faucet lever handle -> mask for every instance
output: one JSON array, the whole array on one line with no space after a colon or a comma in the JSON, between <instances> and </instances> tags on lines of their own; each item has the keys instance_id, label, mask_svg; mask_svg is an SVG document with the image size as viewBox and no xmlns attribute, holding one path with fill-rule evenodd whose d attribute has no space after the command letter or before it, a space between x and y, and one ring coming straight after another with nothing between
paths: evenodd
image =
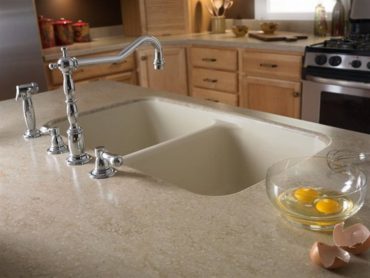
<instances>
[{"instance_id":1,"label":"faucet lever handle","mask_svg":"<svg viewBox=\"0 0 370 278\"><path fill-rule=\"evenodd\" d=\"M119 155L114 154L107 152L103 146L100 146L95 148L95 155L96 157L94 170L90 171L90 177L94 179L104 179L112 176L118 171L113 167L118 167L122 165L123 163L123 157Z\"/></svg>"}]
</instances>

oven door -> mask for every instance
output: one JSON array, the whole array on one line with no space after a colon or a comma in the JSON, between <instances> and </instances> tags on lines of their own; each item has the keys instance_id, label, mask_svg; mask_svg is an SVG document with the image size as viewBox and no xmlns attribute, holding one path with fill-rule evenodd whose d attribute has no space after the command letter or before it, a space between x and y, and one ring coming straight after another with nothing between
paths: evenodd
<instances>
[{"instance_id":1,"label":"oven door","mask_svg":"<svg viewBox=\"0 0 370 278\"><path fill-rule=\"evenodd\" d=\"M303 81L302 99L302 119L332 126L370 134L370 84L366 83L337 80L322 78L318 77L306 76L306 80Z\"/></svg>"}]
</instances>

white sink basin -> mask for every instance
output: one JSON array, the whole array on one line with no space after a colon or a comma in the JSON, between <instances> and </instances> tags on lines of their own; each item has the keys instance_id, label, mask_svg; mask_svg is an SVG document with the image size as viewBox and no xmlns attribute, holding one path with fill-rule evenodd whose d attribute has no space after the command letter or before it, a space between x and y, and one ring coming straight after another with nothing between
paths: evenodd
<instances>
[{"instance_id":1,"label":"white sink basin","mask_svg":"<svg viewBox=\"0 0 370 278\"><path fill-rule=\"evenodd\" d=\"M252 120L243 127L222 123L182 138L126 156L124 160L126 164L143 172L174 184L192 192L204 195L223 195L235 193L264 179L268 168L277 161L290 157L301 156L310 156L324 148L326 144L315 135L300 133L294 130L284 129L278 126L262 124Z\"/></svg>"},{"instance_id":2,"label":"white sink basin","mask_svg":"<svg viewBox=\"0 0 370 278\"><path fill-rule=\"evenodd\" d=\"M120 104L113 107L100 109L93 112L82 113L79 118L79 123L84 131L86 149L93 149L97 146L104 146L111 152L123 155L187 134L208 126L212 125L214 122L213 118L208 114L196 109L192 109L185 106L153 98L154 99L144 99L132 102ZM69 126L67 119L47 123L50 126L59 127L63 135Z\"/></svg>"},{"instance_id":3,"label":"white sink basin","mask_svg":"<svg viewBox=\"0 0 370 278\"><path fill-rule=\"evenodd\" d=\"M118 105L82 114L79 121L85 132L86 147L91 150L97 146L105 146L108 151L123 155L126 165L195 193L206 195L223 195L235 193L264 179L268 167L278 161L289 157L310 156L318 152L327 146L327 141L323 140L323 136L311 132L299 130L255 119L222 112L215 110L198 108L156 98L152 98ZM67 128L67 119L51 122L47 125L60 127L63 133Z\"/></svg>"}]
</instances>

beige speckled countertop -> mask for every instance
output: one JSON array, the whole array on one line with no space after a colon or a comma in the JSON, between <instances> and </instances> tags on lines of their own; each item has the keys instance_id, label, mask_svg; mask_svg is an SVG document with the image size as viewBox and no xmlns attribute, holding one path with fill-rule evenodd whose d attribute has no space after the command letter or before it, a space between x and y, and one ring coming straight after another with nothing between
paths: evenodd
<instances>
[{"instance_id":1,"label":"beige speckled countertop","mask_svg":"<svg viewBox=\"0 0 370 278\"><path fill-rule=\"evenodd\" d=\"M242 38L236 38L231 31L228 31L224 34L219 34L201 33L172 36L158 37L163 45L169 44L172 45L202 45L223 47L246 48L252 48L272 50L300 52L303 54L305 46L323 41L325 38L309 36L308 39L299 40L295 42L277 41L271 42L266 42L246 36ZM135 38L120 36L113 37L99 38L91 42L87 43L78 43L68 46L69 52L71 56L77 56L91 54L99 52L121 50L130 42L134 40ZM59 46L43 50L43 56L45 61L52 61L58 59L61 54ZM294 35L294 33L286 33L290 34Z\"/></svg>"},{"instance_id":2,"label":"beige speckled countertop","mask_svg":"<svg viewBox=\"0 0 370 278\"><path fill-rule=\"evenodd\" d=\"M49 145L49 138L45 136L38 139L26 141L22 136L25 129L21 102L10 100L0 102L0 217L0 277L7 277L287 277L367 277L370 272L370 251L360 257L355 257L349 267L336 271L327 271L311 264L308 257L309 249L315 240L332 243L329 235L309 231L287 224L273 208L265 192L265 185L263 181L234 194L223 196L206 196L198 195L125 167L117 176L106 180L91 180L88 175L93 163L77 167L68 167L65 162L65 155L53 156L47 154L46 149ZM332 142L328 149L342 147L370 150L370 136L283 117L228 106L197 101L191 98L152 92L147 89L106 81L100 81L76 86L80 112L150 95L174 98L192 104L200 103L210 108L221 109L227 112L259 118L314 131L330 137ZM33 96L38 126L56 118L65 116L64 94L58 90ZM370 193L368 192L365 205L351 222L361 222L370 227Z\"/></svg>"}]
</instances>

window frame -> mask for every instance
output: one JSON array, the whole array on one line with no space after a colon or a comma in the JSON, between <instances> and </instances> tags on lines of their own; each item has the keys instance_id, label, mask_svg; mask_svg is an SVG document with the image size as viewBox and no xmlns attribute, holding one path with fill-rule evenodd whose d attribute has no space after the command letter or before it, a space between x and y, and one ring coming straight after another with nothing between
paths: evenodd
<instances>
[{"instance_id":1,"label":"window frame","mask_svg":"<svg viewBox=\"0 0 370 278\"><path fill-rule=\"evenodd\" d=\"M313 7L312 12L296 13L297 12L277 13L269 13L268 8L268 1L270 0L257 0L259 1L255 1L255 19L260 20L313 20L314 18L314 9ZM327 8L327 18L330 19L331 17L331 9L330 12ZM293 2L297 5L297 0L292 0L292 4ZM332 2L335 4L335 1Z\"/></svg>"}]
</instances>

